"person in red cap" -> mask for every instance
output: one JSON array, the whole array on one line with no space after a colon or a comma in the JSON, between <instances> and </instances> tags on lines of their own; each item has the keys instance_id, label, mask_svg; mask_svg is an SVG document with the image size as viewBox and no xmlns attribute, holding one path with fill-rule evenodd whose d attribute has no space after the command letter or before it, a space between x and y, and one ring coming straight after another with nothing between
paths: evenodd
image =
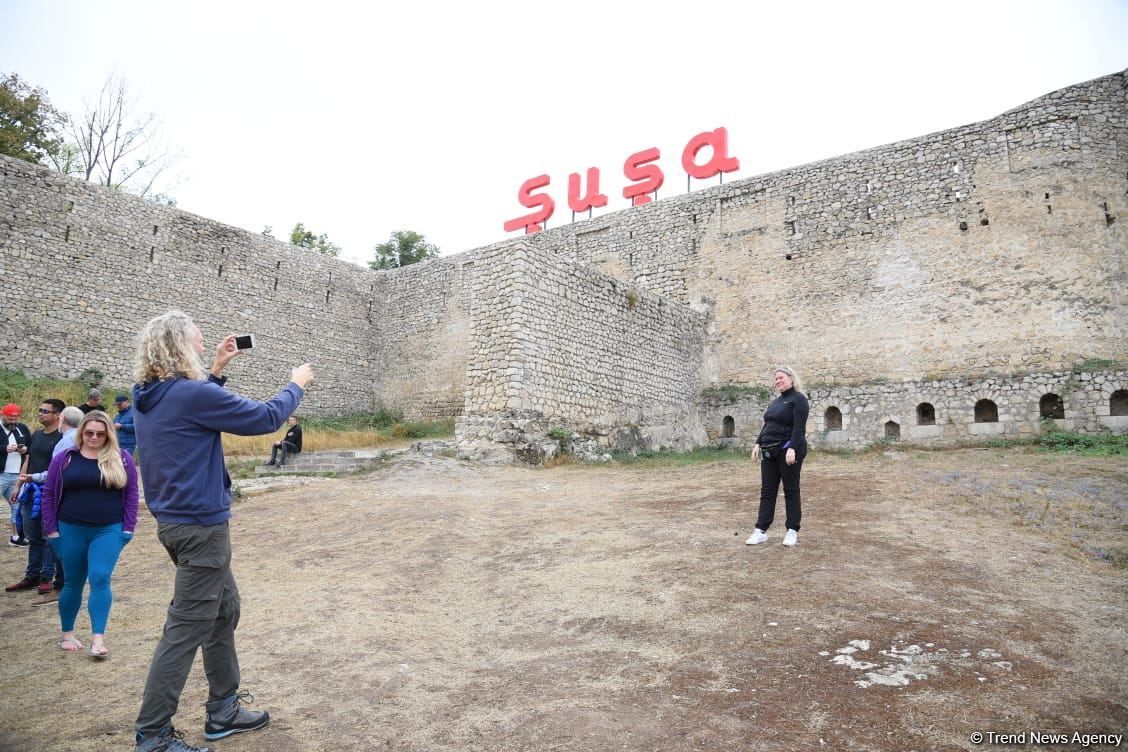
<instances>
[{"instance_id":1,"label":"person in red cap","mask_svg":"<svg viewBox=\"0 0 1128 752\"><path fill-rule=\"evenodd\" d=\"M19 517L19 504L15 501L19 474L27 453L27 448L30 438L30 431L26 425L19 421L22 412L19 406L10 402L0 410L5 448L3 458L3 466L0 470L0 494L10 506L11 535L9 539L9 545L18 546L28 546L28 541L24 536Z\"/></svg>"}]
</instances>

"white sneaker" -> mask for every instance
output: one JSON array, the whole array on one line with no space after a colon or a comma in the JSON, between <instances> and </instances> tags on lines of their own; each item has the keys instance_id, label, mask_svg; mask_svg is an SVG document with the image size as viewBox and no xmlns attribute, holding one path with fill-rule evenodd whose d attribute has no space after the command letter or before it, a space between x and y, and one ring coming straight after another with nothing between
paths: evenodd
<instances>
[{"instance_id":1,"label":"white sneaker","mask_svg":"<svg viewBox=\"0 0 1128 752\"><path fill-rule=\"evenodd\" d=\"M755 529L753 534L746 540L746 545L754 545L766 542L767 538L768 538L767 533L758 529Z\"/></svg>"},{"instance_id":2,"label":"white sneaker","mask_svg":"<svg viewBox=\"0 0 1128 752\"><path fill-rule=\"evenodd\" d=\"M792 529L788 529L782 542L782 545L789 546L794 546L798 543L797 536L797 531Z\"/></svg>"}]
</instances>

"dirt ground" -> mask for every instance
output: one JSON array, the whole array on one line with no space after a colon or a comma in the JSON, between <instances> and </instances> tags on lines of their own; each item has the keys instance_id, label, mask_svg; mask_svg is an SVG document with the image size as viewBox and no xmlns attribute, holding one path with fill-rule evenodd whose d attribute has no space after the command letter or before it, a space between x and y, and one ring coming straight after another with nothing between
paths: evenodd
<instances>
[{"instance_id":1,"label":"dirt ground","mask_svg":"<svg viewBox=\"0 0 1128 752\"><path fill-rule=\"evenodd\" d=\"M403 458L362 477L304 480L238 501L232 526L244 617L238 631L244 686L275 719L267 729L213 743L217 750L429 750L973 750L972 733L1123 733L1127 730L1128 460L1061 456L1011 449L892 453L850 458L814 454L804 469L804 519L798 547L782 547L782 504L768 544L748 547L759 483L749 460L677 467L485 467L445 459ZM0 750L131 750L131 727L171 590L173 568L155 539L155 522L142 510L138 534L117 565L108 663L57 650L57 610L30 607L33 594L0 594ZM188 741L201 744L206 685L198 659L175 719ZM7 583L22 575L25 551L7 547L0 560ZM88 641L89 619L83 611L78 635Z\"/></svg>"}]
</instances>

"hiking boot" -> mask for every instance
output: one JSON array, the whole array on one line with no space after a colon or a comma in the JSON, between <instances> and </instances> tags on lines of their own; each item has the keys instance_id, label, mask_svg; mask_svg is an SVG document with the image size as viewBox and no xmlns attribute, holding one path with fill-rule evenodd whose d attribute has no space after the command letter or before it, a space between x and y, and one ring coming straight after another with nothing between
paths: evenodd
<instances>
[{"instance_id":1,"label":"hiking boot","mask_svg":"<svg viewBox=\"0 0 1128 752\"><path fill-rule=\"evenodd\" d=\"M782 545L789 546L794 546L798 543L797 536L797 531L792 529L788 529L782 542Z\"/></svg>"},{"instance_id":2,"label":"hiking boot","mask_svg":"<svg viewBox=\"0 0 1128 752\"><path fill-rule=\"evenodd\" d=\"M751 536L747 539L746 544L749 545L757 545L766 542L768 537L766 532L757 528Z\"/></svg>"},{"instance_id":3,"label":"hiking boot","mask_svg":"<svg viewBox=\"0 0 1128 752\"><path fill-rule=\"evenodd\" d=\"M12 546L21 547L25 547L29 546L29 541L25 538L17 536L10 536L9 539L8 544Z\"/></svg>"},{"instance_id":4,"label":"hiking boot","mask_svg":"<svg viewBox=\"0 0 1128 752\"><path fill-rule=\"evenodd\" d=\"M26 576L15 584L10 585L5 588L5 592L14 592L36 588L39 583L39 577L26 577Z\"/></svg>"},{"instance_id":5,"label":"hiking boot","mask_svg":"<svg viewBox=\"0 0 1128 752\"><path fill-rule=\"evenodd\" d=\"M269 714L265 711L254 711L242 707L241 702L253 703L253 697L248 691L241 691L235 695L219 700L207 702L205 706L207 711L204 738L209 741L223 738L233 734L260 729L269 723Z\"/></svg>"},{"instance_id":6,"label":"hiking boot","mask_svg":"<svg viewBox=\"0 0 1128 752\"><path fill-rule=\"evenodd\" d=\"M161 729L155 736L143 737L138 733L134 752L213 752L211 747L197 747L184 742L182 733L170 726Z\"/></svg>"}]
</instances>

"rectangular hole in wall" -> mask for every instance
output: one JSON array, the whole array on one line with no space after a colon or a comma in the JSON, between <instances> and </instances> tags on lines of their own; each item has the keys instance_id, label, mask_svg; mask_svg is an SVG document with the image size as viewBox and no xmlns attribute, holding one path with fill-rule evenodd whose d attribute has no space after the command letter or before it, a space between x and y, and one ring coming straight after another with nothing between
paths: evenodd
<instances>
[{"instance_id":1,"label":"rectangular hole in wall","mask_svg":"<svg viewBox=\"0 0 1128 752\"><path fill-rule=\"evenodd\" d=\"M277 261L276 264L276 270L280 270L282 263L281 261Z\"/></svg>"},{"instance_id":2,"label":"rectangular hole in wall","mask_svg":"<svg viewBox=\"0 0 1128 752\"><path fill-rule=\"evenodd\" d=\"M73 201L69 201L68 209L67 210L68 212L73 211L73 210L75 206L75 202L72 200Z\"/></svg>"},{"instance_id":3,"label":"rectangular hole in wall","mask_svg":"<svg viewBox=\"0 0 1128 752\"><path fill-rule=\"evenodd\" d=\"M153 233L152 233L154 236L158 234L159 226L154 224L153 229Z\"/></svg>"},{"instance_id":4,"label":"rectangular hole in wall","mask_svg":"<svg viewBox=\"0 0 1128 752\"><path fill-rule=\"evenodd\" d=\"M794 236L796 233L796 223L793 221L789 221L785 223L788 236Z\"/></svg>"},{"instance_id":5,"label":"rectangular hole in wall","mask_svg":"<svg viewBox=\"0 0 1128 752\"><path fill-rule=\"evenodd\" d=\"M154 246L150 248L149 258L149 262L152 263L154 260L155 250L155 246Z\"/></svg>"},{"instance_id":6,"label":"rectangular hole in wall","mask_svg":"<svg viewBox=\"0 0 1128 752\"><path fill-rule=\"evenodd\" d=\"M224 268L223 264L221 263L218 267L218 277L222 277Z\"/></svg>"},{"instance_id":7,"label":"rectangular hole in wall","mask_svg":"<svg viewBox=\"0 0 1128 752\"><path fill-rule=\"evenodd\" d=\"M273 283L273 287L274 291L277 291L278 287L278 283L279 281L277 275L274 279Z\"/></svg>"},{"instance_id":8,"label":"rectangular hole in wall","mask_svg":"<svg viewBox=\"0 0 1128 752\"><path fill-rule=\"evenodd\" d=\"M69 242L69 240L71 232L71 227L68 225L65 230L64 242Z\"/></svg>"},{"instance_id":9,"label":"rectangular hole in wall","mask_svg":"<svg viewBox=\"0 0 1128 752\"><path fill-rule=\"evenodd\" d=\"M328 304L330 300L330 297L331 291L327 289L326 291L325 298L325 303Z\"/></svg>"}]
</instances>

